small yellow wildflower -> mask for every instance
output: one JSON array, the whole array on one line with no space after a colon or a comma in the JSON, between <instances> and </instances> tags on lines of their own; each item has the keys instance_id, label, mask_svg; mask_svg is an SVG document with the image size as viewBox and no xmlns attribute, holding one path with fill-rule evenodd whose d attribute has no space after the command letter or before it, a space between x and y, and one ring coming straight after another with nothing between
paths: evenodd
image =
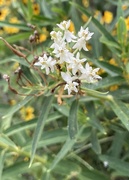
<instances>
[{"instance_id":1,"label":"small yellow wildflower","mask_svg":"<svg viewBox=\"0 0 129 180\"><path fill-rule=\"evenodd\" d=\"M22 119L25 119L23 120L28 121L34 118L35 117L34 112L34 108L30 106L26 106L28 107L22 107L20 111L20 112Z\"/></svg>"},{"instance_id":2,"label":"small yellow wildflower","mask_svg":"<svg viewBox=\"0 0 129 180\"><path fill-rule=\"evenodd\" d=\"M122 62L126 65L129 60L127 59L129 58L124 58L123 57Z\"/></svg>"},{"instance_id":3,"label":"small yellow wildflower","mask_svg":"<svg viewBox=\"0 0 129 180\"><path fill-rule=\"evenodd\" d=\"M118 65L115 60L114 58L111 58L109 61L110 64L115 66L119 66Z\"/></svg>"},{"instance_id":4,"label":"small yellow wildflower","mask_svg":"<svg viewBox=\"0 0 129 180\"><path fill-rule=\"evenodd\" d=\"M123 5L122 8L124 10L125 10L129 7L127 5Z\"/></svg>"},{"instance_id":5,"label":"small yellow wildflower","mask_svg":"<svg viewBox=\"0 0 129 180\"><path fill-rule=\"evenodd\" d=\"M5 20L7 16L9 13L9 9L6 7L2 8L0 10L0 21L1 21Z\"/></svg>"},{"instance_id":6,"label":"small yellow wildflower","mask_svg":"<svg viewBox=\"0 0 129 180\"><path fill-rule=\"evenodd\" d=\"M94 17L96 17L100 15L100 11L99 10L95 10L94 15Z\"/></svg>"},{"instance_id":7,"label":"small yellow wildflower","mask_svg":"<svg viewBox=\"0 0 129 180\"><path fill-rule=\"evenodd\" d=\"M112 22L113 18L113 13L109 11L105 11L102 19L104 23L110 24Z\"/></svg>"},{"instance_id":8,"label":"small yellow wildflower","mask_svg":"<svg viewBox=\"0 0 129 180\"><path fill-rule=\"evenodd\" d=\"M4 0L0 0L0 6L4 5Z\"/></svg>"},{"instance_id":9,"label":"small yellow wildflower","mask_svg":"<svg viewBox=\"0 0 129 180\"><path fill-rule=\"evenodd\" d=\"M84 7L89 7L89 0L82 0L82 3Z\"/></svg>"},{"instance_id":10,"label":"small yellow wildflower","mask_svg":"<svg viewBox=\"0 0 129 180\"><path fill-rule=\"evenodd\" d=\"M70 32L75 32L75 27L73 22L71 21L69 29Z\"/></svg>"},{"instance_id":11,"label":"small yellow wildflower","mask_svg":"<svg viewBox=\"0 0 129 180\"><path fill-rule=\"evenodd\" d=\"M101 75L106 72L105 71L104 69L103 69L99 69L98 73L96 74Z\"/></svg>"},{"instance_id":12,"label":"small yellow wildflower","mask_svg":"<svg viewBox=\"0 0 129 180\"><path fill-rule=\"evenodd\" d=\"M126 27L129 32L129 16L126 18L125 19Z\"/></svg>"},{"instance_id":13,"label":"small yellow wildflower","mask_svg":"<svg viewBox=\"0 0 129 180\"><path fill-rule=\"evenodd\" d=\"M4 28L5 32L9 34L18 33L19 32L19 28L15 27L13 27L5 26ZM12 23L16 24L19 23L19 19L18 21L17 17L13 17L11 18L10 18L9 22Z\"/></svg>"},{"instance_id":14,"label":"small yellow wildflower","mask_svg":"<svg viewBox=\"0 0 129 180\"><path fill-rule=\"evenodd\" d=\"M9 6L12 2L12 0L5 0L5 3L3 3L7 6Z\"/></svg>"},{"instance_id":15,"label":"small yellow wildflower","mask_svg":"<svg viewBox=\"0 0 129 180\"><path fill-rule=\"evenodd\" d=\"M16 100L12 99L10 99L9 102L10 105L15 105L16 104Z\"/></svg>"},{"instance_id":16,"label":"small yellow wildflower","mask_svg":"<svg viewBox=\"0 0 129 180\"><path fill-rule=\"evenodd\" d=\"M35 15L39 15L40 13L40 7L38 3L34 3L33 6L33 14Z\"/></svg>"},{"instance_id":17,"label":"small yellow wildflower","mask_svg":"<svg viewBox=\"0 0 129 180\"><path fill-rule=\"evenodd\" d=\"M84 14L82 14L81 17L83 21L83 22L87 22L88 21L88 17Z\"/></svg>"},{"instance_id":18,"label":"small yellow wildflower","mask_svg":"<svg viewBox=\"0 0 129 180\"><path fill-rule=\"evenodd\" d=\"M118 85L114 85L109 88L110 91L114 91L118 89Z\"/></svg>"},{"instance_id":19,"label":"small yellow wildflower","mask_svg":"<svg viewBox=\"0 0 129 180\"><path fill-rule=\"evenodd\" d=\"M46 41L47 38L49 34L46 27L43 27L42 30L41 34L39 36L39 41L40 43Z\"/></svg>"},{"instance_id":20,"label":"small yellow wildflower","mask_svg":"<svg viewBox=\"0 0 129 180\"><path fill-rule=\"evenodd\" d=\"M28 0L22 0L23 3L26 4L28 3ZM31 2L34 2L34 0L31 0Z\"/></svg>"}]
</instances>

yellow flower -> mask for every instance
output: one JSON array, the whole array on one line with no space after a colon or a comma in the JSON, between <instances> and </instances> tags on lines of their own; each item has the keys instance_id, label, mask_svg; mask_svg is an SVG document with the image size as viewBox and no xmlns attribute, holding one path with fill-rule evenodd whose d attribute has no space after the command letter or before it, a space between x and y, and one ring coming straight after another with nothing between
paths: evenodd
<instances>
[{"instance_id":1,"label":"yellow flower","mask_svg":"<svg viewBox=\"0 0 129 180\"><path fill-rule=\"evenodd\" d=\"M12 2L12 0L5 0L5 3L3 3L7 6L9 6Z\"/></svg>"},{"instance_id":2,"label":"yellow flower","mask_svg":"<svg viewBox=\"0 0 129 180\"><path fill-rule=\"evenodd\" d=\"M28 3L28 0L22 0L23 3L26 4ZM34 2L34 0L31 0L31 2Z\"/></svg>"},{"instance_id":3,"label":"yellow flower","mask_svg":"<svg viewBox=\"0 0 129 180\"><path fill-rule=\"evenodd\" d=\"M39 36L39 41L40 43L46 41L47 38L49 34L45 26L44 28L43 26L41 34Z\"/></svg>"},{"instance_id":4,"label":"yellow flower","mask_svg":"<svg viewBox=\"0 0 129 180\"><path fill-rule=\"evenodd\" d=\"M73 22L71 20L69 30L71 32L75 32L75 27Z\"/></svg>"},{"instance_id":5,"label":"yellow flower","mask_svg":"<svg viewBox=\"0 0 129 180\"><path fill-rule=\"evenodd\" d=\"M118 65L115 60L114 58L111 58L109 61L110 64L115 66L119 66Z\"/></svg>"},{"instance_id":6,"label":"yellow flower","mask_svg":"<svg viewBox=\"0 0 129 180\"><path fill-rule=\"evenodd\" d=\"M99 69L98 74L99 75L101 75L106 72L105 71L104 69Z\"/></svg>"},{"instance_id":7,"label":"yellow flower","mask_svg":"<svg viewBox=\"0 0 129 180\"><path fill-rule=\"evenodd\" d=\"M0 0L0 6L4 5L4 0Z\"/></svg>"},{"instance_id":8,"label":"yellow flower","mask_svg":"<svg viewBox=\"0 0 129 180\"><path fill-rule=\"evenodd\" d=\"M88 21L88 17L84 14L83 13L81 17L84 22L87 22Z\"/></svg>"},{"instance_id":9,"label":"yellow flower","mask_svg":"<svg viewBox=\"0 0 129 180\"><path fill-rule=\"evenodd\" d=\"M89 5L89 0L82 0L82 3L84 7L88 7Z\"/></svg>"},{"instance_id":10,"label":"yellow flower","mask_svg":"<svg viewBox=\"0 0 129 180\"><path fill-rule=\"evenodd\" d=\"M112 22L113 18L113 13L109 11L105 11L102 19L104 23L110 24Z\"/></svg>"},{"instance_id":11,"label":"yellow flower","mask_svg":"<svg viewBox=\"0 0 129 180\"><path fill-rule=\"evenodd\" d=\"M123 58L122 61L124 64L125 66L127 64L128 60L128 58Z\"/></svg>"},{"instance_id":12,"label":"yellow flower","mask_svg":"<svg viewBox=\"0 0 129 180\"><path fill-rule=\"evenodd\" d=\"M9 9L5 7L3 8L1 8L0 11L0 21L6 20L5 19L9 13Z\"/></svg>"},{"instance_id":13,"label":"yellow flower","mask_svg":"<svg viewBox=\"0 0 129 180\"><path fill-rule=\"evenodd\" d=\"M110 91L114 91L118 89L118 85L114 85L109 88Z\"/></svg>"},{"instance_id":14,"label":"yellow flower","mask_svg":"<svg viewBox=\"0 0 129 180\"><path fill-rule=\"evenodd\" d=\"M16 100L12 99L10 100L9 101L10 106L11 105L15 105L16 104Z\"/></svg>"},{"instance_id":15,"label":"yellow flower","mask_svg":"<svg viewBox=\"0 0 129 180\"><path fill-rule=\"evenodd\" d=\"M123 5L122 8L124 10L125 10L129 7L127 5Z\"/></svg>"},{"instance_id":16,"label":"yellow flower","mask_svg":"<svg viewBox=\"0 0 129 180\"><path fill-rule=\"evenodd\" d=\"M38 3L34 3L33 6L33 14L35 15L39 15L40 13L40 7Z\"/></svg>"},{"instance_id":17,"label":"yellow flower","mask_svg":"<svg viewBox=\"0 0 129 180\"><path fill-rule=\"evenodd\" d=\"M30 106L25 107L27 108L23 107L21 108L20 112L22 119L25 119L23 120L28 121L34 118L35 117L34 112L34 108Z\"/></svg>"},{"instance_id":18,"label":"yellow flower","mask_svg":"<svg viewBox=\"0 0 129 180\"><path fill-rule=\"evenodd\" d=\"M125 20L127 30L129 31L129 15Z\"/></svg>"},{"instance_id":19,"label":"yellow flower","mask_svg":"<svg viewBox=\"0 0 129 180\"><path fill-rule=\"evenodd\" d=\"M4 28L5 32L9 34L18 33L19 32L19 28L15 27L13 27L5 26ZM18 17L14 17L10 18L9 22L12 23L16 24L20 22L17 18Z\"/></svg>"}]
</instances>

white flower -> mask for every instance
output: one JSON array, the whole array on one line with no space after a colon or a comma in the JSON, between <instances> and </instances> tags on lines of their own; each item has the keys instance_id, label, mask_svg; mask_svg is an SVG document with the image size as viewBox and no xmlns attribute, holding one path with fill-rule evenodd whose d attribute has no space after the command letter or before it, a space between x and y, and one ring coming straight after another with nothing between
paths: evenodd
<instances>
[{"instance_id":1,"label":"white flower","mask_svg":"<svg viewBox=\"0 0 129 180\"><path fill-rule=\"evenodd\" d=\"M63 30L68 30L70 26L71 21L69 19L68 21L64 21L59 24L57 24L58 27Z\"/></svg>"},{"instance_id":2,"label":"white flower","mask_svg":"<svg viewBox=\"0 0 129 180\"><path fill-rule=\"evenodd\" d=\"M78 37L77 41L73 47L73 49L78 49L80 52L81 49L85 49L83 50L88 51L87 46L86 48L86 43L90 38L91 40L91 38L94 33L90 33L87 26L86 30L85 28L84 30L82 26L79 32L78 31L78 35L79 39Z\"/></svg>"},{"instance_id":3,"label":"white flower","mask_svg":"<svg viewBox=\"0 0 129 180\"><path fill-rule=\"evenodd\" d=\"M58 46L60 45L54 44L54 48L53 52L55 55L55 57L59 58L59 62L58 63L62 64L64 62L68 63L68 62L72 61L74 57L72 56L74 56L73 53L72 53L64 46L66 45L62 43L62 45Z\"/></svg>"},{"instance_id":4,"label":"white flower","mask_svg":"<svg viewBox=\"0 0 129 180\"><path fill-rule=\"evenodd\" d=\"M86 59L85 58L81 59L80 58L80 53L78 52L76 56L76 58L74 58L71 62L70 60L70 64L66 67L69 69L72 69L73 76L74 75L78 72L79 69L81 72L82 67L83 69L82 63L86 61Z\"/></svg>"},{"instance_id":5,"label":"white flower","mask_svg":"<svg viewBox=\"0 0 129 180\"><path fill-rule=\"evenodd\" d=\"M93 68L89 65L88 61L85 66L86 67L81 70L82 74L79 79L82 80L84 80L89 83L93 83L97 81L98 79L102 79L101 78L100 76L96 74L99 70L99 68L91 69Z\"/></svg>"},{"instance_id":6,"label":"white flower","mask_svg":"<svg viewBox=\"0 0 129 180\"><path fill-rule=\"evenodd\" d=\"M86 30L85 28L84 30L83 27L81 27L79 33L78 31L78 35L81 39L81 37L85 37L85 39L87 42L90 38L91 40L91 38L94 33L90 33L87 26Z\"/></svg>"},{"instance_id":7,"label":"white flower","mask_svg":"<svg viewBox=\"0 0 129 180\"><path fill-rule=\"evenodd\" d=\"M73 33L68 30L70 26L71 21L69 19L68 21L64 21L59 24L56 25L60 28L60 29L64 31L64 34L63 39L67 41L68 42L75 41L73 40L77 38L76 35L75 37Z\"/></svg>"},{"instance_id":8,"label":"white flower","mask_svg":"<svg viewBox=\"0 0 129 180\"><path fill-rule=\"evenodd\" d=\"M78 91L77 86L80 84L74 81L74 80L78 78L76 76L70 77L72 76L68 73L61 72L61 75L63 79L66 83L65 87L64 88L65 91L67 88L68 91L69 96L73 90L75 92L77 93Z\"/></svg>"},{"instance_id":9,"label":"white flower","mask_svg":"<svg viewBox=\"0 0 129 180\"><path fill-rule=\"evenodd\" d=\"M50 72L50 69L53 73L54 71L54 65L56 64L56 60L52 60L54 59L50 56L48 58L46 54L44 54L42 58L41 56L37 59L40 60L33 65L37 66L41 66L41 69L45 69L46 71L47 76Z\"/></svg>"},{"instance_id":10,"label":"white flower","mask_svg":"<svg viewBox=\"0 0 129 180\"><path fill-rule=\"evenodd\" d=\"M64 41L62 37L63 37L63 36L62 32L58 31L58 32L53 31L49 34L51 35L51 39L54 40L54 43L59 44L60 44Z\"/></svg>"}]
</instances>

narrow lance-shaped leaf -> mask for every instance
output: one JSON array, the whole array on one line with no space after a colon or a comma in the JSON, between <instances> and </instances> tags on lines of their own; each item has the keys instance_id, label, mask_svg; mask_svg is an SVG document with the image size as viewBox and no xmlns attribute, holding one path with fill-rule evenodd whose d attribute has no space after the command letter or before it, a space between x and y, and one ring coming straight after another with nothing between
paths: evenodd
<instances>
[{"instance_id":1,"label":"narrow lance-shaped leaf","mask_svg":"<svg viewBox=\"0 0 129 180\"><path fill-rule=\"evenodd\" d=\"M85 127L86 126L82 126L78 132L76 138L76 139L70 139L69 136L66 142L63 146L60 151L55 158L51 166L50 167L49 172L54 169L57 164L62 160L60 159L63 159L66 154L67 154L70 149L71 151L71 149L76 142L77 136L78 137L79 137L83 131Z\"/></svg>"},{"instance_id":2,"label":"narrow lance-shaped leaf","mask_svg":"<svg viewBox=\"0 0 129 180\"><path fill-rule=\"evenodd\" d=\"M117 158L105 155L100 155L100 160L104 162L105 161L109 164L107 165L113 169L115 169L115 170L120 172L124 174L124 175L129 177L129 163L121 160Z\"/></svg>"},{"instance_id":3,"label":"narrow lance-shaped leaf","mask_svg":"<svg viewBox=\"0 0 129 180\"><path fill-rule=\"evenodd\" d=\"M3 150L0 155L0 179L2 179L2 173L4 165L5 155L6 150Z\"/></svg>"},{"instance_id":4,"label":"narrow lance-shaped leaf","mask_svg":"<svg viewBox=\"0 0 129 180\"><path fill-rule=\"evenodd\" d=\"M92 148L96 154L101 154L101 147L99 143L99 141L97 137L97 134L95 128L92 129L91 138Z\"/></svg>"},{"instance_id":5,"label":"narrow lance-shaped leaf","mask_svg":"<svg viewBox=\"0 0 129 180\"><path fill-rule=\"evenodd\" d=\"M86 102L85 104L88 114L87 114L90 120L89 119L89 124L91 124L93 128L95 128L102 132L104 134L106 134L106 132L104 128L97 117L96 114L94 103L92 101L90 102Z\"/></svg>"},{"instance_id":6,"label":"narrow lance-shaped leaf","mask_svg":"<svg viewBox=\"0 0 129 180\"><path fill-rule=\"evenodd\" d=\"M10 108L11 109L7 111L9 112L4 116L2 117L3 119L8 117L9 116L10 116L16 112L22 107L26 104L33 98L35 97L33 96L27 96L24 100Z\"/></svg>"},{"instance_id":7,"label":"narrow lance-shaped leaf","mask_svg":"<svg viewBox=\"0 0 129 180\"><path fill-rule=\"evenodd\" d=\"M118 40L123 47L126 42L127 36L126 38L127 34L127 30L125 21L126 20L122 17L121 16L118 22L117 31L117 36Z\"/></svg>"},{"instance_id":8,"label":"narrow lance-shaped leaf","mask_svg":"<svg viewBox=\"0 0 129 180\"><path fill-rule=\"evenodd\" d=\"M125 126L128 131L129 131L129 110L125 103L122 102L117 100L113 100L109 102L110 105L112 109L121 121L124 126Z\"/></svg>"},{"instance_id":9,"label":"narrow lance-shaped leaf","mask_svg":"<svg viewBox=\"0 0 129 180\"><path fill-rule=\"evenodd\" d=\"M1 134L0 137L0 146L4 148L12 147L16 149L17 149L17 147L13 141L4 134Z\"/></svg>"},{"instance_id":10,"label":"narrow lance-shaped leaf","mask_svg":"<svg viewBox=\"0 0 129 180\"><path fill-rule=\"evenodd\" d=\"M68 127L69 135L71 139L75 138L75 136L77 133L77 125L78 127L77 122L77 116L78 104L78 100L77 99L73 101L70 109L68 120Z\"/></svg>"},{"instance_id":11,"label":"narrow lance-shaped leaf","mask_svg":"<svg viewBox=\"0 0 129 180\"><path fill-rule=\"evenodd\" d=\"M41 109L41 113L38 120L37 125L35 130L33 139L32 144L31 156L30 163L30 167L33 161L37 146L42 133L43 128L45 124L48 114L50 110L53 98L52 94L51 96L48 96L44 97L44 101Z\"/></svg>"}]
</instances>

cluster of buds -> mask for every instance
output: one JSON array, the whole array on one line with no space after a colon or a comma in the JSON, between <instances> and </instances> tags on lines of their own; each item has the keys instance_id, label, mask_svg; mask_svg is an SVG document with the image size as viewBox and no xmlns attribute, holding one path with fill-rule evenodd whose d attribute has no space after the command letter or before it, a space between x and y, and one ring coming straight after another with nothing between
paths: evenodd
<instances>
[{"instance_id":1,"label":"cluster of buds","mask_svg":"<svg viewBox=\"0 0 129 180\"><path fill-rule=\"evenodd\" d=\"M43 56L39 56L38 61L34 63L35 66L39 66L40 68L44 70L46 75L50 74L55 72L57 66L61 67L60 68L60 79L62 79L65 83L64 90L68 90L68 92L69 96L72 92L77 93L78 93L80 86L81 82L93 83L102 78L97 74L99 68L97 68L93 69L89 64L86 59L86 58L81 59L80 57L81 55L80 54L81 50L88 51L87 46L87 41L91 38L94 33L89 31L88 26L85 30L82 26L77 34L77 36L73 35L75 34L69 30L71 21L69 19L68 21L64 21L59 24L57 24L58 27L56 31L52 31L50 34L53 42L51 46L51 52L52 50L51 56L49 56L45 53L44 52Z\"/></svg>"}]
</instances>

